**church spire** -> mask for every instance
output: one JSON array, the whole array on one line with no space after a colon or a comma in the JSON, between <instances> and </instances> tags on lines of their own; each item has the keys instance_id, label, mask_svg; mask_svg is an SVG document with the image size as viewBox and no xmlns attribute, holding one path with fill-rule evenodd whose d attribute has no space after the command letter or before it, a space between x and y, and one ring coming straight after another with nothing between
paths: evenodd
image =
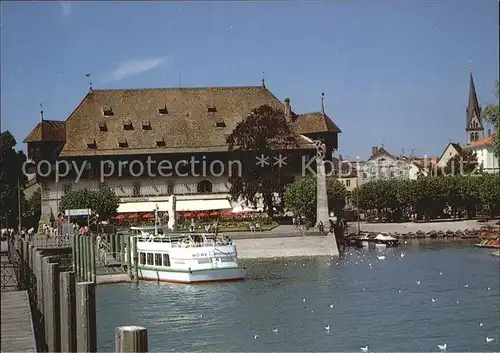
<instances>
[{"instance_id":1,"label":"church spire","mask_svg":"<svg viewBox=\"0 0 500 353\"><path fill-rule=\"evenodd\" d=\"M481 112L475 88L472 72L470 72L470 78L469 97L467 109L467 126L468 128L474 116L480 118Z\"/></svg>"},{"instance_id":2,"label":"church spire","mask_svg":"<svg viewBox=\"0 0 500 353\"><path fill-rule=\"evenodd\" d=\"M466 121L467 143L480 139L484 137L484 128L481 115L481 108L479 104L477 96L473 76L471 71L470 74L469 95L468 104L466 110Z\"/></svg>"}]
</instances>

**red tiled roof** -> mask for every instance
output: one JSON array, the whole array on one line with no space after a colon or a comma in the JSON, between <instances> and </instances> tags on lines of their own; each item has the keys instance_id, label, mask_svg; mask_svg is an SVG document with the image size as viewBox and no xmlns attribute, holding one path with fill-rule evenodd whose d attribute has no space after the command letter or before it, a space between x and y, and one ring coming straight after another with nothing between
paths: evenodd
<instances>
[{"instance_id":1,"label":"red tiled roof","mask_svg":"<svg viewBox=\"0 0 500 353\"><path fill-rule=\"evenodd\" d=\"M485 138L475 141L472 142L466 146L466 148L475 147L481 147L491 145L493 142L495 134L493 134Z\"/></svg>"}]
</instances>

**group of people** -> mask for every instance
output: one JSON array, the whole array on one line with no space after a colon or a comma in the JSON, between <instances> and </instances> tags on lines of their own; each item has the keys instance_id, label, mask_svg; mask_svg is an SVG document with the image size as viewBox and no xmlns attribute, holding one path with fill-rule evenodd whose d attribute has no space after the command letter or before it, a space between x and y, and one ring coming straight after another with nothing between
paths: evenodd
<instances>
[{"instance_id":1,"label":"group of people","mask_svg":"<svg viewBox=\"0 0 500 353\"><path fill-rule=\"evenodd\" d=\"M261 231L261 227L259 223L257 222L250 222L249 225L249 230L252 232Z\"/></svg>"},{"instance_id":2,"label":"group of people","mask_svg":"<svg viewBox=\"0 0 500 353\"><path fill-rule=\"evenodd\" d=\"M26 227L22 227L20 234L19 232L20 236L23 240L31 240L31 238L35 233L35 229L32 227L28 229ZM1 230L1 234L2 238L6 238L10 239L14 237L18 233L16 229L10 228L4 228Z\"/></svg>"}]
</instances>

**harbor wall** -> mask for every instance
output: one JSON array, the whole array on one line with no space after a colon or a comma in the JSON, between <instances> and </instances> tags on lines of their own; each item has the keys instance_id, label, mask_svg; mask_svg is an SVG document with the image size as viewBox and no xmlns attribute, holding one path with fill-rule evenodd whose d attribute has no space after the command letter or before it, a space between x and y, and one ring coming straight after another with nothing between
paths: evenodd
<instances>
[{"instance_id":1,"label":"harbor wall","mask_svg":"<svg viewBox=\"0 0 500 353\"><path fill-rule=\"evenodd\" d=\"M233 239L233 243L236 245L239 259L267 258L282 257L307 256L334 256L338 255L338 251L336 247L335 237L331 234L323 236L270 237L268 238L261 237L257 238Z\"/></svg>"}]
</instances>

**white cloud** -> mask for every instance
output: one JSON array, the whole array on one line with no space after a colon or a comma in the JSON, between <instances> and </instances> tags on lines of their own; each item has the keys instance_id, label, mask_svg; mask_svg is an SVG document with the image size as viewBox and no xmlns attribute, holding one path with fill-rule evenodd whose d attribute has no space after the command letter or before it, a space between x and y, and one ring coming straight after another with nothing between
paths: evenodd
<instances>
[{"instance_id":1,"label":"white cloud","mask_svg":"<svg viewBox=\"0 0 500 353\"><path fill-rule=\"evenodd\" d=\"M110 81L115 81L119 80L140 74L151 70L163 64L167 63L167 58L163 57L153 58L138 60L132 60L120 62L116 68L110 73L109 78Z\"/></svg>"},{"instance_id":2,"label":"white cloud","mask_svg":"<svg viewBox=\"0 0 500 353\"><path fill-rule=\"evenodd\" d=\"M61 9L63 17L67 18L68 17L70 16L72 11L71 2L65 0L60 2Z\"/></svg>"}]
</instances>

